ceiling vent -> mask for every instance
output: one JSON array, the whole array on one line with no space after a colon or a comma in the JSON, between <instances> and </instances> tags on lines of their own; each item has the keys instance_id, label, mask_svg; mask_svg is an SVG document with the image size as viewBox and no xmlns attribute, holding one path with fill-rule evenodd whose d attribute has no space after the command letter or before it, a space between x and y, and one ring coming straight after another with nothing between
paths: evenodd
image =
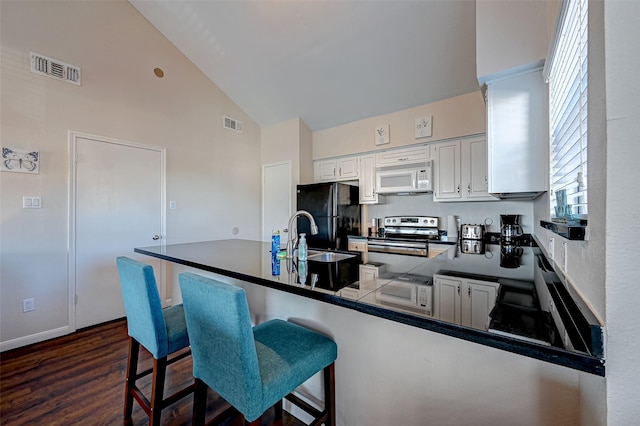
<instances>
[{"instance_id":1,"label":"ceiling vent","mask_svg":"<svg viewBox=\"0 0 640 426\"><path fill-rule=\"evenodd\" d=\"M238 132L238 133L242 133L242 122L239 121L226 116L223 116L223 127L226 129L232 130Z\"/></svg>"},{"instance_id":2,"label":"ceiling vent","mask_svg":"<svg viewBox=\"0 0 640 426\"><path fill-rule=\"evenodd\" d=\"M79 67L67 64L63 62L32 52L31 55L31 71L35 73L43 75L77 85L81 85L81 71Z\"/></svg>"}]
</instances>

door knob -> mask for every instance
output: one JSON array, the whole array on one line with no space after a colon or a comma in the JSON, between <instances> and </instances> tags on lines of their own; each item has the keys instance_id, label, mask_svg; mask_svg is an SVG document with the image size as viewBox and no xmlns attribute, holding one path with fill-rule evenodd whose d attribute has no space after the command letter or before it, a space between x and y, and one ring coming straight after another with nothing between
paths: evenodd
<instances>
[{"instance_id":1,"label":"door knob","mask_svg":"<svg viewBox=\"0 0 640 426\"><path fill-rule=\"evenodd\" d=\"M160 238L160 236L156 234L157 235L155 235L151 238L154 240L159 240Z\"/></svg>"}]
</instances>

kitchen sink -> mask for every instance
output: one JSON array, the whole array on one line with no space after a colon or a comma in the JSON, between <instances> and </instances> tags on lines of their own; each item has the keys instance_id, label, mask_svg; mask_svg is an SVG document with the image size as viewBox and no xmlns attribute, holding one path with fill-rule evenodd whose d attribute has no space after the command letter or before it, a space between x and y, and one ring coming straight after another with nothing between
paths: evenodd
<instances>
[{"instance_id":1,"label":"kitchen sink","mask_svg":"<svg viewBox=\"0 0 640 426\"><path fill-rule=\"evenodd\" d=\"M350 254L330 252L325 252L313 250L309 250L307 257L308 261L322 262L327 263L332 262L336 262L356 257L356 255Z\"/></svg>"}]
</instances>

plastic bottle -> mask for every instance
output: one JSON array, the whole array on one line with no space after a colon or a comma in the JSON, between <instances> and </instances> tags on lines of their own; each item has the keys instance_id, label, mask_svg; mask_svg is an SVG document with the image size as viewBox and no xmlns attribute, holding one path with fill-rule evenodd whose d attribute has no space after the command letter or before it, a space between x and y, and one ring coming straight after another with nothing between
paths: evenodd
<instances>
[{"instance_id":1,"label":"plastic bottle","mask_svg":"<svg viewBox=\"0 0 640 426\"><path fill-rule=\"evenodd\" d=\"M301 261L305 261L307 260L308 250L306 238L306 234L301 232L298 247L298 260Z\"/></svg>"},{"instance_id":2,"label":"plastic bottle","mask_svg":"<svg viewBox=\"0 0 640 426\"><path fill-rule=\"evenodd\" d=\"M276 229L272 231L271 254L275 257L280 249L280 231Z\"/></svg>"},{"instance_id":3,"label":"plastic bottle","mask_svg":"<svg viewBox=\"0 0 640 426\"><path fill-rule=\"evenodd\" d=\"M299 261L298 264L298 272L299 282L303 287L306 283L307 275L307 262L305 261Z\"/></svg>"},{"instance_id":4,"label":"plastic bottle","mask_svg":"<svg viewBox=\"0 0 640 426\"><path fill-rule=\"evenodd\" d=\"M280 261L277 257L277 254L280 249L280 235L279 230L273 230L272 233L271 255L272 261L272 275L276 276L280 276Z\"/></svg>"}]
</instances>

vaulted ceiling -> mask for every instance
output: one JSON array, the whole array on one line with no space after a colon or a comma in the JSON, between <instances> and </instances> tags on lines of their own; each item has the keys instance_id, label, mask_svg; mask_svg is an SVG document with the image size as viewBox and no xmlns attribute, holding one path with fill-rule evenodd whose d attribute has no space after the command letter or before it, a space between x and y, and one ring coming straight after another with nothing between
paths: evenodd
<instances>
[{"instance_id":1,"label":"vaulted ceiling","mask_svg":"<svg viewBox=\"0 0 640 426\"><path fill-rule=\"evenodd\" d=\"M371 1L254 1L172 0L166 1L130 0L131 4L216 84L260 126L267 126L300 116L313 132L365 118L401 110L478 90L475 60L475 0Z\"/></svg>"}]
</instances>

